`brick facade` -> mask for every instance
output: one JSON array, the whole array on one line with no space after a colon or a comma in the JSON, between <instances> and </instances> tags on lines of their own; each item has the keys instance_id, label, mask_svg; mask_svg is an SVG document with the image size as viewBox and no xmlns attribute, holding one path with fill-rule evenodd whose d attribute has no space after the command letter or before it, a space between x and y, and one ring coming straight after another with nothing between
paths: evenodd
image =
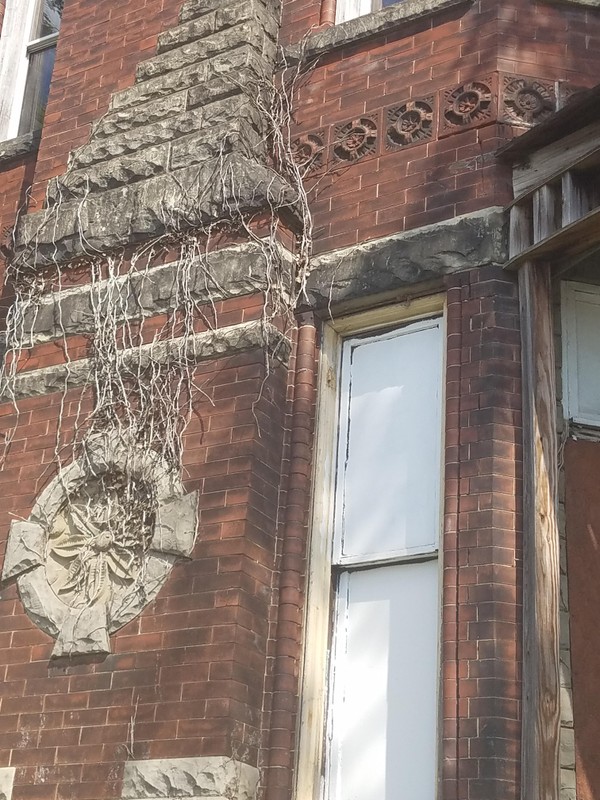
<instances>
[{"instance_id":1,"label":"brick facade","mask_svg":"<svg viewBox=\"0 0 600 800\"><path fill-rule=\"evenodd\" d=\"M381 33L324 51L298 83L291 138L296 153L306 146L315 160L305 179L313 218L314 256L382 242L400 233L422 235L423 262L437 262L424 276L408 263L403 281L379 286L375 269L348 288L343 304L325 307L303 292L291 315L276 312L255 285L241 290L214 282L222 297L197 303L195 332L227 329L266 318L292 343L290 356L258 347L198 360L193 373L199 390L184 438L182 481L200 496L198 535L191 559L178 559L159 595L136 618L111 636L112 653L51 659L53 640L26 614L14 579L2 585L0 600L0 767L15 767L13 800L101 800L122 797L124 768L133 761L221 756L258 768L260 799L292 800L296 759L316 435L315 420L321 332L330 317L444 291L447 305L445 466L439 796L445 800L520 799L522 583L522 499L521 346L517 282L495 255L479 262L480 216L511 203L510 170L494 156L499 147L555 109L572 90L595 83L600 65L600 16L597 10L542 2L477 0L416 16ZM134 85L137 65L155 55L159 34L177 28L182 4L147 0L108 7L72 0L66 3L50 97L38 153L0 162L0 231L10 230L27 195L29 218L43 210L49 179L64 175L71 152L89 141L91 128L105 116L114 93ZM4 555L12 520L28 518L39 494L56 475L57 429L65 446L91 399L73 387L64 394L55 390L0 403L0 434L11 442L1 475L0 555ZM224 225L226 198L215 201L202 224L218 223L215 249L236 246L280 223L277 238L290 261L299 253L298 218L269 204L267 194L247 229ZM21 373L65 365L65 352L75 362L90 355L89 331L56 336L46 331L19 356ZM323 32L332 26L334 6L329 0L284 0L279 43L294 46L311 30ZM60 262L62 284L51 271L57 264L42 265L57 297L65 286L85 286L89 279L90 251ZM432 243L438 224L471 214L472 245L459 253ZM513 94L533 82L548 105L539 119L518 118ZM164 236L150 260L152 269L176 260L183 226ZM221 4L206 0L187 0L192 23ZM132 263L148 241L138 231L120 252ZM170 311L156 308L146 315L146 337L157 331ZM419 129L404 138L398 120L417 109ZM496 226L497 252L506 251L506 228ZM322 283L335 285L335 270L323 269ZM406 254L400 241L392 258L401 263ZM458 113L463 94L475 105ZM259 0L250 9L260 18L265 4ZM217 122L231 125L229 105ZM139 175L120 189L125 196ZM206 248L205 227L197 240ZM340 262L357 251L341 252Z\"/></svg>"}]
</instances>

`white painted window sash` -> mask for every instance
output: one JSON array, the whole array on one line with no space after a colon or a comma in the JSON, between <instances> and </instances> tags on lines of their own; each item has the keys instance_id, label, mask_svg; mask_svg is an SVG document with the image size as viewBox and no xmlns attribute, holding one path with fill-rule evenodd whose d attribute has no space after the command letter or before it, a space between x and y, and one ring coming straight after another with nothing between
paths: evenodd
<instances>
[{"instance_id":1,"label":"white painted window sash","mask_svg":"<svg viewBox=\"0 0 600 800\"><path fill-rule=\"evenodd\" d=\"M31 41L31 34L39 7L39 0L7 0L0 38L0 141L8 140L18 136L28 74L30 55L55 47L58 40L58 33L53 33Z\"/></svg>"},{"instance_id":2,"label":"white painted window sash","mask_svg":"<svg viewBox=\"0 0 600 800\"><path fill-rule=\"evenodd\" d=\"M600 286L575 282L563 282L562 291L563 365L563 390L564 400L563 404L565 417L578 424L600 427L600 382L598 378L598 362L600 362ZM587 341L583 338L580 326L582 311L596 310L595 330L598 332L595 341ZM582 401L584 382L595 377L598 396L593 400L592 407L585 408Z\"/></svg>"},{"instance_id":3,"label":"white painted window sash","mask_svg":"<svg viewBox=\"0 0 600 800\"><path fill-rule=\"evenodd\" d=\"M336 24L348 21L367 14L376 12L382 9L384 0L337 0L336 7Z\"/></svg>"},{"instance_id":4,"label":"white painted window sash","mask_svg":"<svg viewBox=\"0 0 600 800\"><path fill-rule=\"evenodd\" d=\"M332 626L331 588L335 570L350 573L354 568L349 564L333 565L331 556L334 538L334 499L339 398L338 394L342 338L443 314L445 306L445 295L436 295L393 306L385 307L338 319L325 326L322 337L318 397L316 450L310 548L309 573L305 625L305 644L301 680L301 709L299 719L299 743L296 770L295 800L321 800L330 776L324 774L329 668ZM438 552L434 551L394 557L389 563L435 560ZM388 560L377 560L378 566L383 566ZM364 562L358 568L365 568L368 563Z\"/></svg>"},{"instance_id":5,"label":"white painted window sash","mask_svg":"<svg viewBox=\"0 0 600 800\"><path fill-rule=\"evenodd\" d=\"M7 0L0 39L0 141L17 137L29 63L27 48L38 4L33 0Z\"/></svg>"}]
</instances>

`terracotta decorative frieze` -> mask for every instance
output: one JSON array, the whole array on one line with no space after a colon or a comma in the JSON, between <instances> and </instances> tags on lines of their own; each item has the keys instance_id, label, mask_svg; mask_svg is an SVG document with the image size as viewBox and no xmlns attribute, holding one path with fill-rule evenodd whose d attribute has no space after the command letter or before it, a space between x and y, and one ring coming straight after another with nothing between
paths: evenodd
<instances>
[{"instance_id":1,"label":"terracotta decorative frieze","mask_svg":"<svg viewBox=\"0 0 600 800\"><path fill-rule=\"evenodd\" d=\"M376 154L378 147L378 128L376 120L372 117L364 116L336 126L334 137L333 154L338 161L354 162L366 156Z\"/></svg>"},{"instance_id":2,"label":"terracotta decorative frieze","mask_svg":"<svg viewBox=\"0 0 600 800\"><path fill-rule=\"evenodd\" d=\"M319 170L325 163L325 146L326 136L324 130L303 134L293 141L291 147L294 160L301 170L306 175L311 174Z\"/></svg>"},{"instance_id":3,"label":"terracotta decorative frieze","mask_svg":"<svg viewBox=\"0 0 600 800\"><path fill-rule=\"evenodd\" d=\"M409 100L399 105L388 108L386 112L386 145L387 150L406 146L432 138L434 125L434 96Z\"/></svg>"},{"instance_id":4,"label":"terracotta decorative frieze","mask_svg":"<svg viewBox=\"0 0 600 800\"><path fill-rule=\"evenodd\" d=\"M457 130L479 126L495 118L497 110L497 93L496 82L492 75L484 78L466 82L457 87L447 89L442 91L442 112L440 116L440 136L452 133Z\"/></svg>"},{"instance_id":5,"label":"terracotta decorative frieze","mask_svg":"<svg viewBox=\"0 0 600 800\"><path fill-rule=\"evenodd\" d=\"M527 126L532 126L548 118L556 109L556 97L553 83L526 77L504 75L502 82L502 94L500 119L506 123Z\"/></svg>"}]
</instances>

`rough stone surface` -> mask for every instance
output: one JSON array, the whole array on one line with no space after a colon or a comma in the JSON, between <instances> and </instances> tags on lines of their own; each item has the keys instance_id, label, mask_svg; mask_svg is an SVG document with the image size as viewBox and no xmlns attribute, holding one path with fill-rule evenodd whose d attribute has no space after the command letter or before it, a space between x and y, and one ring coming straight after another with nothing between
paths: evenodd
<instances>
[{"instance_id":1,"label":"rough stone surface","mask_svg":"<svg viewBox=\"0 0 600 800\"><path fill-rule=\"evenodd\" d=\"M8 541L1 579L5 581L42 564L44 560L45 536L42 526L36 523L22 520L14 520L11 525L11 533Z\"/></svg>"},{"instance_id":2,"label":"rough stone surface","mask_svg":"<svg viewBox=\"0 0 600 800\"><path fill-rule=\"evenodd\" d=\"M258 52L262 54L264 45L261 34L268 33L274 40L277 34L277 21L271 17L266 17L261 21L262 25L246 22L229 30L223 31L167 52L160 54L138 64L136 71L136 78L139 82L175 71L191 65L214 57L228 50L233 50L245 44L257 48Z\"/></svg>"},{"instance_id":3,"label":"rough stone surface","mask_svg":"<svg viewBox=\"0 0 600 800\"><path fill-rule=\"evenodd\" d=\"M248 243L208 253L202 261L198 260L190 265L190 282L188 289L193 300L202 304L261 291L267 288L267 271L264 253L258 244ZM33 314L26 317L25 329L32 332L32 339L27 345L59 338L64 334L81 334L93 331L94 323L91 300L91 289L89 285L85 285L44 296ZM175 281L177 266L171 262L147 270L130 272L118 279L119 295L119 306L124 314L120 319L137 319L141 316L152 316L174 309L177 299ZM280 247L280 258L284 264L292 257L287 251ZM105 284L100 284L99 291L103 292Z\"/></svg>"},{"instance_id":4,"label":"rough stone surface","mask_svg":"<svg viewBox=\"0 0 600 800\"><path fill-rule=\"evenodd\" d=\"M46 210L22 217L16 233L15 258L42 266L79 258L90 258L169 233L229 218L233 207L250 214L283 203L291 207L297 198L291 188L266 165L265 124L247 98L256 95L255 81L271 75L275 67L279 3L239 0L235 2L187 5L178 26L161 34L157 54L138 65L136 84L113 95L108 113L93 126L90 141L71 155L67 172L49 183ZM217 177L221 170L227 178Z\"/></svg>"},{"instance_id":5,"label":"rough stone surface","mask_svg":"<svg viewBox=\"0 0 600 800\"><path fill-rule=\"evenodd\" d=\"M86 655L110 653L110 644L107 627L107 610L104 604L95 604L84 608L70 608L64 620L55 644L52 655L54 658L69 657L76 655Z\"/></svg>"},{"instance_id":6,"label":"rough stone surface","mask_svg":"<svg viewBox=\"0 0 600 800\"><path fill-rule=\"evenodd\" d=\"M69 607L58 598L51 588L46 579L44 565L22 575L18 579L18 587L21 600L29 616L37 626L52 637L57 637L69 613Z\"/></svg>"},{"instance_id":7,"label":"rough stone surface","mask_svg":"<svg viewBox=\"0 0 600 800\"><path fill-rule=\"evenodd\" d=\"M297 60L302 56L309 59L322 55L335 49L359 42L374 35L392 30L403 23L429 17L433 14L455 6L472 4L474 0L405 0L403 2L322 30L308 37L302 45L293 45L287 49L288 60Z\"/></svg>"},{"instance_id":8,"label":"rough stone surface","mask_svg":"<svg viewBox=\"0 0 600 800\"><path fill-rule=\"evenodd\" d=\"M292 209L297 195L274 171L243 155L232 154L222 159L211 159L200 164L108 191L90 195L83 204L78 200L64 202L54 210L26 215L21 219L16 238L17 264L20 258L42 265L68 261L80 257L91 257L160 235L175 228L193 228L205 222L228 218L228 208L235 205L243 212L251 213L269 206L287 203ZM224 185L213 178L221 165L232 179Z\"/></svg>"},{"instance_id":9,"label":"rough stone surface","mask_svg":"<svg viewBox=\"0 0 600 800\"><path fill-rule=\"evenodd\" d=\"M184 22L199 17L212 11L221 11L232 6L237 6L241 5L240 0L186 0L183 5L180 12L180 21ZM278 15L279 9L279 3L271 0L257 0L251 5L255 5Z\"/></svg>"},{"instance_id":10,"label":"rough stone surface","mask_svg":"<svg viewBox=\"0 0 600 800\"><path fill-rule=\"evenodd\" d=\"M316 259L307 283L307 293L315 307L321 308L351 302L372 295L394 291L419 283L439 283L445 274L489 264L504 264L507 258L507 236L504 212L497 207L377 240L373 240L357 246L325 254Z\"/></svg>"},{"instance_id":11,"label":"rough stone surface","mask_svg":"<svg viewBox=\"0 0 600 800\"><path fill-rule=\"evenodd\" d=\"M185 557L189 557L193 549L195 537L189 533L196 530L198 501L198 492L193 492L181 498L176 498L164 504L159 508L152 541L151 548L160 552Z\"/></svg>"},{"instance_id":12,"label":"rough stone surface","mask_svg":"<svg viewBox=\"0 0 600 800\"><path fill-rule=\"evenodd\" d=\"M255 800L258 780L258 770L254 767L227 757L207 757L168 759L158 759L143 761L130 761L125 764L123 787L121 797L125 800L157 800L161 798L214 798L218 800Z\"/></svg>"},{"instance_id":13,"label":"rough stone surface","mask_svg":"<svg viewBox=\"0 0 600 800\"><path fill-rule=\"evenodd\" d=\"M0 142L0 165L13 159L25 156L36 151L39 145L41 132L37 131L20 136L6 141Z\"/></svg>"},{"instance_id":14,"label":"rough stone surface","mask_svg":"<svg viewBox=\"0 0 600 800\"><path fill-rule=\"evenodd\" d=\"M274 326L257 321L253 321L225 328L213 330L197 334L188 340L186 353L188 357L200 361L219 358L257 348L265 349L274 354L280 361L285 362L289 356L290 343ZM90 364L88 358L69 363L68 367L64 364L24 372L18 375L11 389L16 399L47 394L85 385L90 373ZM182 340L168 340L159 344L149 345L125 351L123 359L124 366L130 365L132 369L144 368L151 360L158 361L165 360L182 348ZM0 387L0 397L13 397L7 386Z\"/></svg>"},{"instance_id":15,"label":"rough stone surface","mask_svg":"<svg viewBox=\"0 0 600 800\"><path fill-rule=\"evenodd\" d=\"M11 800L12 796L13 785L16 768L14 767L2 767L0 770L0 800Z\"/></svg>"},{"instance_id":16,"label":"rough stone surface","mask_svg":"<svg viewBox=\"0 0 600 800\"><path fill-rule=\"evenodd\" d=\"M160 590L178 556L188 557L193 549L197 532L198 494L185 495L182 483L169 469L158 453L141 449L117 435L101 436L89 443L85 457L74 462L50 483L38 497L28 521L14 521L9 535L6 563L3 578L17 577L17 583L22 602L29 616L43 630L56 639L52 655L56 658L110 652L109 633L114 632L138 615ZM51 535L57 515L62 514L69 497L74 497L87 481L117 470L142 479L152 484L158 507L152 542L137 573L131 573L130 580L112 583L100 597L83 605L81 595L58 595L51 586L56 577L56 562L51 561ZM78 535L85 531L85 523L77 523Z\"/></svg>"}]
</instances>

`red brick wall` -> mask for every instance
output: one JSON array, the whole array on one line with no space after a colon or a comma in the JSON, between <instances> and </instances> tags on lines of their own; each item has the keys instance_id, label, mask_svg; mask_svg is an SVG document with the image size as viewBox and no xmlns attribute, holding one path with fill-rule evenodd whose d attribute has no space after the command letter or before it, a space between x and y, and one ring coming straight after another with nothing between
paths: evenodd
<instances>
[{"instance_id":1,"label":"red brick wall","mask_svg":"<svg viewBox=\"0 0 600 800\"><path fill-rule=\"evenodd\" d=\"M499 115L496 108L468 130L434 131L431 139L399 149L387 148L384 111L411 99L432 97L434 109L443 105L443 91L471 81L492 79L495 98L503 89L495 83L498 71L546 80L553 87L556 80L566 80L576 85L593 85L600 74L600 50L596 45L600 31L600 14L546 3L529 3L522 0L501 3L482 0L469 9L459 7L417 22L402 24L394 31L323 56L298 93L296 118L298 134L313 133L324 134L327 165L321 172L314 192L315 244L317 253L406 230L494 205L505 205L511 198L508 174L494 159L494 153L514 132L510 126L495 123ZM377 125L378 137L373 152L354 163L335 160L331 151L338 125L366 116ZM292 0L284 5L283 41L298 41L319 18L319 3ZM443 117L439 107L435 118Z\"/></svg>"},{"instance_id":2,"label":"red brick wall","mask_svg":"<svg viewBox=\"0 0 600 800\"><path fill-rule=\"evenodd\" d=\"M282 466L288 373L285 367L272 366L268 375L262 350L199 365L195 374L204 391L185 437L184 478L187 490L198 489L201 496L198 540L192 560L178 562L156 600L142 614L111 638L113 655L56 662L49 660L53 642L25 614L13 581L0 594L0 764L17 767L14 800L118 797L122 765L131 755L131 725L134 721L133 755L136 759L209 755L243 755L244 760L256 764L265 741L262 720L269 637L273 637L277 518L280 487L285 480ZM54 476L54 450L60 395L21 400L18 425L5 470L0 474L2 558L11 519L28 515L38 493ZM218 309L230 325L256 317L262 307L262 297L230 301ZM63 431L72 431L80 393L73 389L67 396ZM0 429L6 432L15 421L11 405L0 405ZM31 367L45 365L44 357L33 355Z\"/></svg>"},{"instance_id":3,"label":"red brick wall","mask_svg":"<svg viewBox=\"0 0 600 800\"><path fill-rule=\"evenodd\" d=\"M64 172L70 151L88 141L91 123L106 113L112 93L133 84L137 63L154 54L159 33L176 24L181 2L163 2L159 0L129 0L120 3L91 4L85 0L71 0L65 4L50 95L35 178L34 198L39 205L44 197L45 185L49 178Z\"/></svg>"},{"instance_id":4,"label":"red brick wall","mask_svg":"<svg viewBox=\"0 0 600 800\"><path fill-rule=\"evenodd\" d=\"M9 246L11 239L11 233L14 227L18 210L24 206L27 190L31 185L35 168L35 153L29 156L13 160L4 165L0 164L0 245ZM2 292L3 298L0 302L0 319L4 319L6 311L6 287L4 287L4 276L5 262L1 251L0 253L0 281L2 285Z\"/></svg>"},{"instance_id":5,"label":"red brick wall","mask_svg":"<svg viewBox=\"0 0 600 800\"><path fill-rule=\"evenodd\" d=\"M499 268L483 268L452 277L448 282L447 424L446 436L446 491L444 547L443 620L442 793L445 800L519 800L521 597L521 519L522 472L519 317L516 280Z\"/></svg>"}]
</instances>

